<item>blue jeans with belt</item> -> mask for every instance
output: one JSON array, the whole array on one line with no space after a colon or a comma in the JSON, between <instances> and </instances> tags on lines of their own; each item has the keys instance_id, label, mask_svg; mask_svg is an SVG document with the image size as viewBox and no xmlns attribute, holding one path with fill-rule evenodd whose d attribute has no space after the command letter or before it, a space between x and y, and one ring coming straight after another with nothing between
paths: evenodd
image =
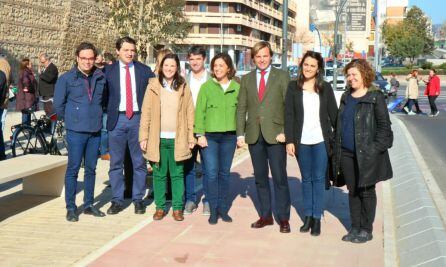
<instances>
[{"instance_id":1,"label":"blue jeans with belt","mask_svg":"<svg viewBox=\"0 0 446 267\"><path fill-rule=\"evenodd\" d=\"M205 136L209 145L202 149L204 162L206 167L205 168L208 190L208 194L207 198L210 205L211 211L218 211L222 213L227 213L229 208L228 198L230 171L236 147L237 138L235 132L226 132L222 133L206 133Z\"/></svg>"},{"instance_id":2,"label":"blue jeans with belt","mask_svg":"<svg viewBox=\"0 0 446 267\"><path fill-rule=\"evenodd\" d=\"M328 157L324 141L319 143L311 145L300 144L298 148L298 162L302 177L302 189L303 193L304 215L306 216L311 216L317 219L320 219L323 212L324 203L325 183L328 161Z\"/></svg>"},{"instance_id":3,"label":"blue jeans with belt","mask_svg":"<svg viewBox=\"0 0 446 267\"><path fill-rule=\"evenodd\" d=\"M68 162L65 178L65 198L67 210L76 210L77 208L75 201L77 186L77 182L78 174L83 157L85 162L84 171L84 208L92 206L94 202L94 192L96 173L97 157L97 153L100 143L100 132L90 133L67 130Z\"/></svg>"}]
</instances>

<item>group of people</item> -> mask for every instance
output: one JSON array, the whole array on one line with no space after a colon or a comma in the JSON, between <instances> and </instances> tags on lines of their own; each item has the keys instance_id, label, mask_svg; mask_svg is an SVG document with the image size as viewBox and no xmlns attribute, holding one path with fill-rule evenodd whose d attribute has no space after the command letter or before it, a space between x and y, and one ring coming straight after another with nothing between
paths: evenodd
<instances>
[{"instance_id":1,"label":"group of people","mask_svg":"<svg viewBox=\"0 0 446 267\"><path fill-rule=\"evenodd\" d=\"M124 182L123 165L126 148L130 150L133 171L132 200L136 214L145 214L146 208L143 199L146 191L147 159L153 170L153 184L155 207L154 220L162 220L168 213L166 203L167 180L171 184L173 219L179 221L197 209L198 200L195 190L195 168L197 158L200 153L203 176L203 213L209 216L208 221L212 226L220 221L232 222L229 210L230 170L236 148L248 145L254 172L259 208L259 218L251 224L251 228L261 228L274 224L274 213L281 233L289 233L291 229L289 222L291 202L286 166L287 153L297 159L302 177L302 190L304 217L300 232L310 232L314 236L320 235L324 204L324 191L331 186L348 186L352 228L341 240L357 243L371 241L376 207L375 183L392 178L392 170L387 150L392 146L393 135L383 93L372 85L374 71L366 61L361 59L353 60L344 69L349 85L338 108L331 85L324 81L324 61L319 53L308 51L300 62L298 79L290 82L288 73L271 66L273 53L270 43L262 41L252 47L252 60L257 68L239 79L235 75L236 71L231 57L225 53L219 53L210 60L210 73L205 70L206 52L203 47L193 46L187 54L192 71L183 78L178 56L167 49L159 53L155 72L136 60L136 41L129 37L121 37L116 42L117 60L101 69L96 66L97 50L92 43L81 43L75 51L77 65L57 79L54 98L54 108L59 118L64 120L67 131L68 163L65 178L66 219L71 222L79 221L79 214L75 201L78 173L84 158L84 198L83 213L99 217L106 215L94 205L95 174L103 119L105 113L110 157L109 178L113 197L107 215L119 214L124 208ZM272 175L273 195L269 183L269 171ZM275 208L273 212L272 198L274 194Z\"/></svg>"}]
</instances>

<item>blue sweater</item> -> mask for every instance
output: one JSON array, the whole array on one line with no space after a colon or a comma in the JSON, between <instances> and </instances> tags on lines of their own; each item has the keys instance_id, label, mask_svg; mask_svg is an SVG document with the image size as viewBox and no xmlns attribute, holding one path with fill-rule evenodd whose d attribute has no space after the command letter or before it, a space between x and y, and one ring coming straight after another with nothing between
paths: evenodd
<instances>
[{"instance_id":1,"label":"blue sweater","mask_svg":"<svg viewBox=\"0 0 446 267\"><path fill-rule=\"evenodd\" d=\"M346 149L352 152L355 152L355 115L356 107L360 99L361 98L355 98L350 95L348 95L345 101L345 104L341 119L342 119L342 148Z\"/></svg>"}]
</instances>

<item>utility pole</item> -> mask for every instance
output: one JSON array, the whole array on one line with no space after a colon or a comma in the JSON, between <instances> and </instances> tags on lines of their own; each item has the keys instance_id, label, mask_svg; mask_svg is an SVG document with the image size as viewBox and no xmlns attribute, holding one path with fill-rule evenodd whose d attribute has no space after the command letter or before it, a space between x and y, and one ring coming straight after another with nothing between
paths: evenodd
<instances>
[{"instance_id":1,"label":"utility pole","mask_svg":"<svg viewBox=\"0 0 446 267\"><path fill-rule=\"evenodd\" d=\"M312 32L316 31L318 35L319 43L319 51L322 55L322 45L321 38L319 30L315 24L312 23L308 26L310 26L310 31Z\"/></svg>"},{"instance_id":2,"label":"utility pole","mask_svg":"<svg viewBox=\"0 0 446 267\"><path fill-rule=\"evenodd\" d=\"M283 0L283 14L282 33L282 39L283 37L282 46L282 68L283 70L287 70L287 64L288 46L287 41L288 35L287 27L288 29L288 0Z\"/></svg>"},{"instance_id":3,"label":"utility pole","mask_svg":"<svg viewBox=\"0 0 446 267\"><path fill-rule=\"evenodd\" d=\"M374 67L376 71L380 71L380 68L379 63L381 54L380 53L379 42L380 44L380 28L381 24L380 7L379 1L375 1L375 34L374 39L375 37L374 50Z\"/></svg>"},{"instance_id":4,"label":"utility pole","mask_svg":"<svg viewBox=\"0 0 446 267\"><path fill-rule=\"evenodd\" d=\"M333 89L336 90L337 86L337 64L338 44L338 30L340 17L342 13L343 9L345 5L348 0L341 0L341 3L339 7L336 11L336 16L334 34L334 42L333 61Z\"/></svg>"}]
</instances>

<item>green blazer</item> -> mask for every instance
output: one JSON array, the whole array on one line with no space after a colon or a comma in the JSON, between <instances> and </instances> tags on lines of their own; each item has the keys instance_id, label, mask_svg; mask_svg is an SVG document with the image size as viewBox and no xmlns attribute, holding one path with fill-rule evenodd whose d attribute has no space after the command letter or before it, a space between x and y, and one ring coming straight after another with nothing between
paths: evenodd
<instances>
[{"instance_id":1,"label":"green blazer","mask_svg":"<svg viewBox=\"0 0 446 267\"><path fill-rule=\"evenodd\" d=\"M289 81L289 76L287 72L272 67L266 85L266 91L264 96L262 102L259 101L256 77L256 70L253 71L242 77L238 99L237 114L237 136L245 136L245 142L252 145L258 141L260 130L267 144L277 144L276 137L279 133L284 133L284 115L285 97Z\"/></svg>"}]
</instances>

